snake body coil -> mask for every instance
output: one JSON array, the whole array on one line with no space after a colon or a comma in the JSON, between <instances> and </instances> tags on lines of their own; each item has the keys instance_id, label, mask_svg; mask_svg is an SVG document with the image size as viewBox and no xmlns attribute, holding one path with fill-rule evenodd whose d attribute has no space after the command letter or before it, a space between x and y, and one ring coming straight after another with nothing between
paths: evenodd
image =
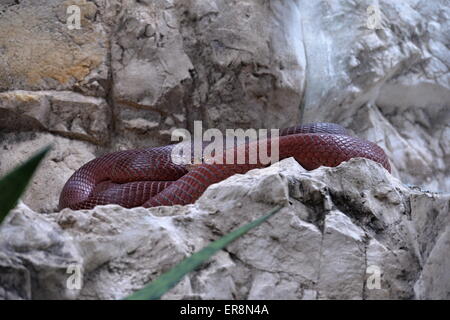
<instances>
[{"instance_id":1,"label":"snake body coil","mask_svg":"<svg viewBox=\"0 0 450 320\"><path fill-rule=\"evenodd\" d=\"M116 204L129 208L140 206L148 207L194 203L209 186L238 173L242 174L252 169L267 166L258 161L254 163L234 164L225 161L221 164L202 164L192 167L172 163L171 155L174 145L160 147L136 150L120 151L104 155L89 162L76 171L66 183L60 195L59 208L84 209L91 209L97 205ZM383 149L373 143L357 138L349 136L343 127L330 123L313 123L280 130L280 136L278 141L279 149L279 160L293 156L305 169L310 170L323 166L337 166L342 162L357 157L364 157L379 163L390 171L389 161ZM243 148L246 156L257 148L257 142L249 142ZM239 148L224 151L223 158L229 152L236 159ZM270 154L271 139L263 140Z\"/></svg>"}]
</instances>

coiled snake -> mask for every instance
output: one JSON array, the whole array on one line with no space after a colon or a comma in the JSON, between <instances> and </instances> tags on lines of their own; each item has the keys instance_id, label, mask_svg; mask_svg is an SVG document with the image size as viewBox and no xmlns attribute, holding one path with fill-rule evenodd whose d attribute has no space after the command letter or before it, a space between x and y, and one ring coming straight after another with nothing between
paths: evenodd
<instances>
[{"instance_id":1,"label":"coiled snake","mask_svg":"<svg viewBox=\"0 0 450 320\"><path fill-rule=\"evenodd\" d=\"M174 144L160 147L114 152L97 158L84 165L73 174L66 183L60 195L59 208L90 209L97 205L116 204L129 208L138 206L151 207L194 203L209 186L238 173L242 174L252 169L268 166L257 160L255 164L247 161L242 164L228 162L211 164L205 163L193 166L173 163L171 156ZM390 172L389 162L383 149L373 143L350 136L344 128L336 124L328 123L311 123L281 130L278 138L279 160L293 156L305 169L310 170L323 166L337 166L342 162L357 157L364 157L379 163ZM246 156L257 148L257 142L245 143L243 150ZM225 150L223 158L228 151L236 159L239 148ZM261 142L266 144L270 153L270 138Z\"/></svg>"}]
</instances>

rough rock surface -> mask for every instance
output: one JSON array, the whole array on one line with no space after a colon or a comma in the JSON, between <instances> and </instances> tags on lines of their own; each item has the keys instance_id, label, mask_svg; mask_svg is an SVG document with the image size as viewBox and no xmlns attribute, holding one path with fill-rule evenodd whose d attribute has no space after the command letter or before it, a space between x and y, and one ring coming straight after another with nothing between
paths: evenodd
<instances>
[{"instance_id":1,"label":"rough rock surface","mask_svg":"<svg viewBox=\"0 0 450 320\"><path fill-rule=\"evenodd\" d=\"M378 164L366 159L354 159L335 168L320 168L308 173L291 157L268 168L251 171L245 175L236 175L210 187L195 204L186 206L125 209L118 206L102 206L89 211L73 211L66 209L59 213L37 214L23 204L14 210L0 229L0 298L119 299L141 287L188 255L200 249L211 241L262 215L278 203L285 207L269 220L233 243L167 293L163 298L229 299L450 299L450 261L447 254L450 249L449 194L436 194L407 188ZM68 269L73 264L82 271L83 283L81 290L68 289L66 285L72 275Z\"/></svg>"},{"instance_id":2,"label":"rough rock surface","mask_svg":"<svg viewBox=\"0 0 450 320\"><path fill-rule=\"evenodd\" d=\"M0 90L71 90L83 93L87 95L105 96L107 91L108 75L108 39L104 24L99 21L98 9L94 2L83 0L45 0L37 2L30 0L22 1L3 1L0 5L0 52L2 59L0 59ZM71 5L76 5L80 7L82 32L76 29L70 30L67 26L67 7Z\"/></svg>"},{"instance_id":3,"label":"rough rock surface","mask_svg":"<svg viewBox=\"0 0 450 320\"><path fill-rule=\"evenodd\" d=\"M95 157L97 150L91 145L78 141L56 136L49 133L22 132L24 133L11 133L0 135L0 172L7 172L12 169L19 163L23 162L33 155L37 149L37 146L44 146L52 143L52 149L49 153L36 172L22 199L27 205L37 212L54 212L58 206L59 196L62 187L76 169Z\"/></svg>"},{"instance_id":4,"label":"rough rock surface","mask_svg":"<svg viewBox=\"0 0 450 320\"><path fill-rule=\"evenodd\" d=\"M299 298L448 298L449 252L448 195L405 188L397 179L433 191L450 192L450 8L447 0L360 0L271 0L267 1L141 0L6 0L0 1L0 176L50 142L54 147L37 173L20 206L1 233L5 245L0 251L1 296L16 297L116 298L125 295L214 238L270 209L268 194L276 194L286 202L286 187L305 201L291 195L292 204L269 222L284 221L286 226L277 225L279 236L266 240L263 226L240 241L273 251L257 258L237 243L215 257L210 264L183 282L166 297ZM294 185L266 177L275 191L258 193L255 186L243 198L241 180L256 178L237 176L220 185L227 192L213 188L194 206L147 210L104 207L91 212L39 215L56 211L59 193L68 177L85 162L106 152L169 143L172 130L183 127L192 131L194 120L202 120L204 129L281 127L312 121L338 122L358 136L380 144L390 156L394 177L386 177L388 194L375 196L379 172L371 167L361 166L357 170L376 175L364 177L359 200L354 190L360 188L357 178L345 178L343 169L320 169L305 175L310 178L299 192ZM62 283L69 262L79 262L86 272L84 289L80 292L66 290ZM365 271L371 265L380 266L383 273L382 290L369 290L361 279L377 282ZM81 29L68 29L68 6L79 6ZM143 270L126 270L138 260L147 262ZM286 176L304 177L292 164ZM228 222L221 213L228 208L234 218ZM112 239L119 241L116 247L105 248ZM13 232L12 226L25 232L21 237ZM144 246L156 245L153 254ZM42 255L50 250L52 261ZM336 263L336 251L343 253ZM215 195L221 202L207 198ZM285 229L300 230L298 234Z\"/></svg>"},{"instance_id":5,"label":"rough rock surface","mask_svg":"<svg viewBox=\"0 0 450 320\"><path fill-rule=\"evenodd\" d=\"M42 91L31 92L23 91L12 91L4 93L0 93L0 120L3 128L12 131L18 128L31 131L45 131L58 135L91 142L95 144L105 144L109 139L109 129L111 122L111 113L109 108L104 99L84 96L73 92L62 92L56 91L52 92Z\"/></svg>"},{"instance_id":6,"label":"rough rock surface","mask_svg":"<svg viewBox=\"0 0 450 320\"><path fill-rule=\"evenodd\" d=\"M446 0L429 1L351 0L313 2L300 0L307 69L303 121L331 120L352 129L357 135L379 143L386 149L395 167L394 173L405 182L425 186L431 190L450 190L450 151L449 147L450 99L450 8ZM372 28L368 27L377 14L380 20ZM371 6L379 9L378 14L367 9Z\"/></svg>"}]
</instances>

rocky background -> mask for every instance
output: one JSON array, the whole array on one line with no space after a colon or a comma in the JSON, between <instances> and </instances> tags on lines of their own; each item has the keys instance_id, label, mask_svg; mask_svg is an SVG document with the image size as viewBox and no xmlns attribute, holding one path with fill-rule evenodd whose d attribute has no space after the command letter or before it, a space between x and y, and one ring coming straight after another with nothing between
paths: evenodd
<instances>
[{"instance_id":1,"label":"rocky background","mask_svg":"<svg viewBox=\"0 0 450 320\"><path fill-rule=\"evenodd\" d=\"M187 0L0 0L0 176L48 143L54 145L19 206L4 225L0 234L0 298L119 298L136 289L217 236L269 210L271 203L284 203L287 207L269 222L274 229L267 239L268 224L229 248L167 295L171 298L289 298L296 299L356 298L438 299L450 297L449 225L450 155L450 8L448 0L361 0L273 0L265 1ZM353 170L345 163L341 169L321 169L304 174L290 161L284 174L266 176L264 169L252 176L234 177L213 188L195 205L168 209L126 210L112 205L87 212L55 212L61 187L74 171L90 159L110 151L170 143L170 132L178 127L192 130L193 120L202 120L205 128L276 128L307 122L325 121L341 123L356 135L379 144L386 150L393 166L393 177L367 161L353 163ZM68 263L80 263L86 272L83 290L67 291L64 285ZM382 268L382 290L367 290L366 268L373 264ZM81 9L81 29L68 29L67 6L76 5ZM249 179L257 185L243 195L235 179Z\"/></svg>"}]
</instances>

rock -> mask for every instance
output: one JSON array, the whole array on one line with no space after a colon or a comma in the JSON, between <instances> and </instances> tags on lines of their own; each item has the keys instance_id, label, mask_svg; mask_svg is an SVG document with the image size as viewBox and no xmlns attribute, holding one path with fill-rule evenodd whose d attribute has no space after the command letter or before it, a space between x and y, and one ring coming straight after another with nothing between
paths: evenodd
<instances>
[{"instance_id":1,"label":"rock","mask_svg":"<svg viewBox=\"0 0 450 320\"><path fill-rule=\"evenodd\" d=\"M251 1L232 3L221 0L209 1L172 1L142 2L138 5L131 1L124 1L117 18L119 22L114 32L112 49L113 95L118 130L124 134L118 140L132 141L140 146L144 140L147 146L159 142L150 140L148 134L154 139L160 136L159 143L169 140L166 132L173 126L192 129L194 120L202 120L206 129L211 127L222 129L236 127L279 127L292 124L300 115L299 106L304 85L305 60L303 44L297 28L300 22L299 9L293 0L270 4ZM140 123L144 120L159 124L158 128L128 125L136 121ZM174 113L180 115L166 121Z\"/></svg>"},{"instance_id":2,"label":"rock","mask_svg":"<svg viewBox=\"0 0 450 320\"><path fill-rule=\"evenodd\" d=\"M19 164L25 161L38 151L48 145L52 145L52 148L37 170L23 197L23 202L36 212L42 212L46 213L56 211L58 206L60 192L65 183L75 170L90 160L98 156L97 150L91 145L83 142L60 137L47 133L25 133L14 133L4 134L0 136L0 176L2 176Z\"/></svg>"},{"instance_id":3,"label":"rock","mask_svg":"<svg viewBox=\"0 0 450 320\"><path fill-rule=\"evenodd\" d=\"M448 276L449 194L436 194L408 188L379 165L367 159L354 159L334 168L323 167L309 172L304 170L292 157L268 168L253 170L244 175L236 175L210 187L195 204L184 206L127 209L114 205L100 206L88 211L73 211L66 209L58 213L37 214L22 204L10 214L0 229L0 269L0 292L3 298L120 299L143 286L187 256L234 229L261 216L277 204L285 206L276 215L234 242L188 276L164 296L165 299L440 299L449 298L450 284ZM81 287L66 287L76 273L72 270L80 270L82 278Z\"/></svg>"},{"instance_id":4,"label":"rock","mask_svg":"<svg viewBox=\"0 0 450 320\"><path fill-rule=\"evenodd\" d=\"M416 294L419 298L440 299L450 299L450 288L441 284L446 283L449 277L450 261L448 254L450 247L450 231L449 227L450 217L450 201L442 202L433 194L423 194L417 193L411 199L411 205L419 209L411 216L415 229L417 230L416 237L418 241L417 245L420 259L424 265L423 271L414 288ZM428 205L429 214L424 216L417 213L426 208ZM430 209L429 203L433 203Z\"/></svg>"},{"instance_id":5,"label":"rock","mask_svg":"<svg viewBox=\"0 0 450 320\"><path fill-rule=\"evenodd\" d=\"M340 212L335 212L331 211L325 218L321 248L322 250L321 254L318 284L319 292L319 298L324 299L363 299L365 268L365 250L363 239L364 235L364 231L353 223L350 218Z\"/></svg>"},{"instance_id":6,"label":"rock","mask_svg":"<svg viewBox=\"0 0 450 320\"><path fill-rule=\"evenodd\" d=\"M108 90L108 42L107 31L98 18L96 5L92 2L84 0L44 0L37 3L31 0L23 0L12 3L0 4L0 51L2 58L0 62L0 91L15 90L71 90L94 96L105 96ZM69 29L70 15L66 9L72 5L76 5L80 10L80 29Z\"/></svg>"},{"instance_id":7,"label":"rock","mask_svg":"<svg viewBox=\"0 0 450 320\"><path fill-rule=\"evenodd\" d=\"M111 125L111 112L107 104L104 99L84 96L73 92L41 91L31 92L18 90L0 93L0 129L11 131L28 131L36 131L40 130L49 132L58 135L103 145L109 141L109 134L108 129Z\"/></svg>"},{"instance_id":8,"label":"rock","mask_svg":"<svg viewBox=\"0 0 450 320\"><path fill-rule=\"evenodd\" d=\"M13 213L8 216L7 226L2 225L1 230L2 251L0 255L0 268L7 271L2 276L0 294L2 299L58 299L62 297L69 298L73 293L68 290L66 270L70 264L82 264L83 259L75 244L71 241L67 234L61 233L61 229L55 222L50 220L44 215L37 214L24 205L20 203L17 208L18 214ZM27 224L26 230L22 227Z\"/></svg>"},{"instance_id":9,"label":"rock","mask_svg":"<svg viewBox=\"0 0 450 320\"><path fill-rule=\"evenodd\" d=\"M193 120L201 118L207 126L222 129L237 126L247 128L283 127L291 124L300 118L300 106L306 81L305 77L306 67L305 50L301 32L301 10L296 1L283 1L257 2L249 0L232 3L221 0L207 2L194 0L190 4L184 1L179 14L180 27L184 42L184 48L192 63L191 80L193 92L187 104L188 119Z\"/></svg>"},{"instance_id":10,"label":"rock","mask_svg":"<svg viewBox=\"0 0 450 320\"><path fill-rule=\"evenodd\" d=\"M384 0L375 2L368 0L354 2L350 0L314 2L299 0L307 65L303 118L304 122L324 120L343 124L357 135L380 144L388 153L394 167L394 173L406 183L415 184L434 191L450 191L449 165L450 150L447 144L450 119L450 50L447 45L450 41L449 7L445 1L409 1L395 2Z\"/></svg>"}]
</instances>

